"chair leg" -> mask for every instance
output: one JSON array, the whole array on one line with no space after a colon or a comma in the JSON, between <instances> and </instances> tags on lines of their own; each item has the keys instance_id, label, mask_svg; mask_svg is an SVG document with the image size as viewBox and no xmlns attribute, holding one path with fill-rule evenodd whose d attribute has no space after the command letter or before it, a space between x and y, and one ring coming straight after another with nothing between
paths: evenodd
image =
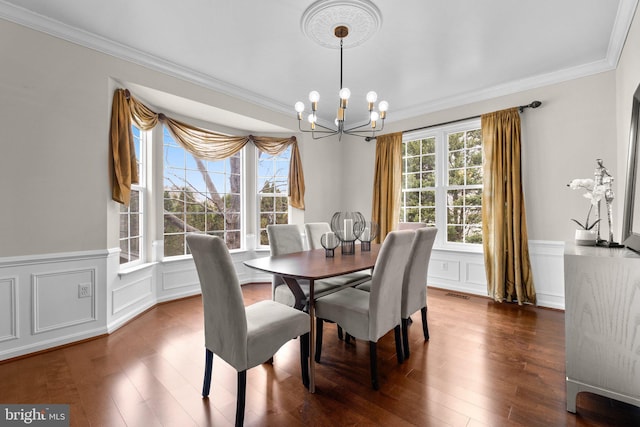
<instances>
[{"instance_id":1,"label":"chair leg","mask_svg":"<svg viewBox=\"0 0 640 427\"><path fill-rule=\"evenodd\" d=\"M399 364L402 364L404 361L402 346L401 333L401 329L400 325L398 325L394 328L394 332L396 348L397 360Z\"/></svg>"},{"instance_id":2,"label":"chair leg","mask_svg":"<svg viewBox=\"0 0 640 427\"><path fill-rule=\"evenodd\" d=\"M300 347L301 367L301 371L303 384L308 390L309 384L309 367L308 363L309 351L309 332L300 336Z\"/></svg>"},{"instance_id":3,"label":"chair leg","mask_svg":"<svg viewBox=\"0 0 640 427\"><path fill-rule=\"evenodd\" d=\"M369 342L370 352L370 367L372 387L375 390L379 390L378 376L377 369L377 343L372 341Z\"/></svg>"},{"instance_id":4,"label":"chair leg","mask_svg":"<svg viewBox=\"0 0 640 427\"><path fill-rule=\"evenodd\" d=\"M408 359L410 355L408 336L408 330L409 320L404 318L402 320L402 337L404 356L405 359Z\"/></svg>"},{"instance_id":5,"label":"chair leg","mask_svg":"<svg viewBox=\"0 0 640 427\"><path fill-rule=\"evenodd\" d=\"M238 371L237 384L237 399L236 412L235 427L242 427L244 422L245 403L246 391L246 370Z\"/></svg>"},{"instance_id":6,"label":"chair leg","mask_svg":"<svg viewBox=\"0 0 640 427\"><path fill-rule=\"evenodd\" d=\"M341 327L339 326L341 325L337 325L337 331L339 340L343 341L343 331Z\"/></svg>"},{"instance_id":7,"label":"chair leg","mask_svg":"<svg viewBox=\"0 0 640 427\"><path fill-rule=\"evenodd\" d=\"M205 359L205 372L202 392L202 396L205 397L209 396L210 389L212 372L213 352L206 348Z\"/></svg>"},{"instance_id":8,"label":"chair leg","mask_svg":"<svg viewBox=\"0 0 640 427\"><path fill-rule=\"evenodd\" d=\"M427 309L428 308L425 307L421 308L422 321L424 338L425 338L425 341L429 341L429 335L427 319Z\"/></svg>"},{"instance_id":9,"label":"chair leg","mask_svg":"<svg viewBox=\"0 0 640 427\"><path fill-rule=\"evenodd\" d=\"M320 363L322 345L323 331L323 319L319 318L316 318L316 340L315 347L316 345L315 357L315 361L316 363Z\"/></svg>"}]
</instances>

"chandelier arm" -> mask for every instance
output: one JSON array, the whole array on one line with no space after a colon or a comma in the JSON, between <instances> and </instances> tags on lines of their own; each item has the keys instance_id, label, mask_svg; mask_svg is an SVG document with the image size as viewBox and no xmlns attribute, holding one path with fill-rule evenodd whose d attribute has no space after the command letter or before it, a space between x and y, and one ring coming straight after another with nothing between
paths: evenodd
<instances>
[{"instance_id":1,"label":"chandelier arm","mask_svg":"<svg viewBox=\"0 0 640 427\"><path fill-rule=\"evenodd\" d=\"M348 133L354 131L359 131L357 130L371 125L371 121L369 118L369 120L367 123L349 128L344 130L344 133Z\"/></svg>"},{"instance_id":2,"label":"chandelier arm","mask_svg":"<svg viewBox=\"0 0 640 427\"><path fill-rule=\"evenodd\" d=\"M338 134L340 132L335 131L331 133L327 133L326 135L318 136L316 136L312 131L312 138L315 140L323 139L329 137L333 136Z\"/></svg>"},{"instance_id":3,"label":"chandelier arm","mask_svg":"<svg viewBox=\"0 0 640 427\"><path fill-rule=\"evenodd\" d=\"M321 128L325 130L304 129L301 126L301 121L299 121L299 129L301 132L312 133L314 132L319 133L334 133L332 134L338 133L338 131L334 129L326 127L316 122L316 126Z\"/></svg>"}]
</instances>

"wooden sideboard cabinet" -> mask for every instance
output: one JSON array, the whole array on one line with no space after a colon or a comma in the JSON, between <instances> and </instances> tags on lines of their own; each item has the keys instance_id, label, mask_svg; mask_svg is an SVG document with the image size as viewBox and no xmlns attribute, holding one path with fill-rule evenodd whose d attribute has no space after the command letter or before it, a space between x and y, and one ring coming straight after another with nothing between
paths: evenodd
<instances>
[{"instance_id":1,"label":"wooden sideboard cabinet","mask_svg":"<svg viewBox=\"0 0 640 427\"><path fill-rule=\"evenodd\" d=\"M576 413L576 397L579 392L590 392L640 406L640 255L627 249L614 249L578 246L567 244L564 257L565 295L566 386L567 390L567 411Z\"/></svg>"}]
</instances>

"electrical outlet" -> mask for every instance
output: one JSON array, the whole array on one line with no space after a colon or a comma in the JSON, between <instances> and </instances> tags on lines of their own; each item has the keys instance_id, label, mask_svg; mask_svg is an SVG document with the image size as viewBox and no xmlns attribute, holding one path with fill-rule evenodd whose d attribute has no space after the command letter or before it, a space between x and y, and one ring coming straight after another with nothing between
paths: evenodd
<instances>
[{"instance_id":1,"label":"electrical outlet","mask_svg":"<svg viewBox=\"0 0 640 427\"><path fill-rule=\"evenodd\" d=\"M78 284L78 297L80 298L84 298L91 297L91 284L89 283Z\"/></svg>"},{"instance_id":2,"label":"electrical outlet","mask_svg":"<svg viewBox=\"0 0 640 427\"><path fill-rule=\"evenodd\" d=\"M448 271L448 263L444 262L442 262L441 265L441 270L444 271Z\"/></svg>"}]
</instances>

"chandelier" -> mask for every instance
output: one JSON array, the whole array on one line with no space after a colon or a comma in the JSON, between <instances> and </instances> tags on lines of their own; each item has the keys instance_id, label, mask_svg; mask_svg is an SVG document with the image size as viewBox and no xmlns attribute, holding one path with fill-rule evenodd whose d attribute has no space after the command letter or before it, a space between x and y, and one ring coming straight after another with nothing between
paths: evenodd
<instances>
[{"instance_id":1,"label":"chandelier","mask_svg":"<svg viewBox=\"0 0 640 427\"><path fill-rule=\"evenodd\" d=\"M377 100L377 93L373 91L367 92L366 97L368 112L368 122L350 127L346 127L346 111L351 93L349 89L343 86L343 42L350 32L347 26L339 25L334 28L334 36L340 40L340 80L339 99L336 118L334 122L335 128L326 127L318 123L318 103L321 95L315 90L309 92L310 112L307 116L308 128L304 129L302 124L305 111L305 104L301 101L296 102L294 107L297 115L300 132L311 133L313 139L319 139L337 135L340 141L343 134L358 136L369 140L375 137L376 133L382 131L384 127L384 122L389 105L387 101L379 101L376 112L375 104Z\"/></svg>"}]
</instances>

